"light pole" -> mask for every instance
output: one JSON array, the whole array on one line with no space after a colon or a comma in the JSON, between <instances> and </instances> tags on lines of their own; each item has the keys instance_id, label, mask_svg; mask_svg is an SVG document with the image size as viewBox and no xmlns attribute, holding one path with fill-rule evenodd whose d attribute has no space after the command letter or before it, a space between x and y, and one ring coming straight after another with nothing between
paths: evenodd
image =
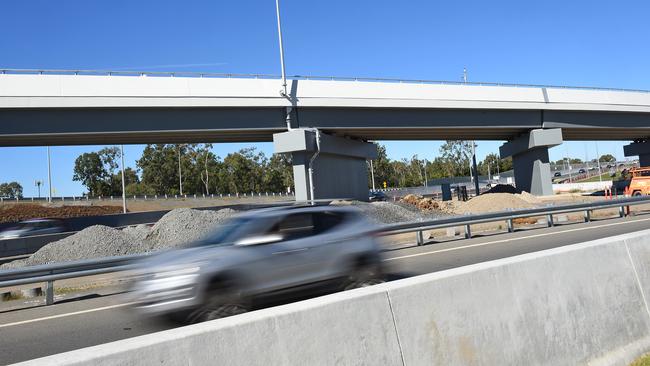
<instances>
[{"instance_id":1,"label":"light pole","mask_svg":"<svg viewBox=\"0 0 650 366\"><path fill-rule=\"evenodd\" d=\"M475 193L476 197L480 194L478 178L478 174L476 158L476 150L475 152L476 145L474 140L471 141L472 145L472 168L474 177Z\"/></svg>"},{"instance_id":2,"label":"light pole","mask_svg":"<svg viewBox=\"0 0 650 366\"><path fill-rule=\"evenodd\" d=\"M121 163L121 167L122 187L122 197L123 209L123 213L127 212L126 202L125 181L125 171L124 156L124 152L123 145L120 145Z\"/></svg>"},{"instance_id":3,"label":"light pole","mask_svg":"<svg viewBox=\"0 0 650 366\"><path fill-rule=\"evenodd\" d=\"M48 193L48 202L51 203L52 201L52 192L51 173L51 165L50 152L50 148L51 147L47 146L47 153L48 173L48 188L49 186Z\"/></svg>"},{"instance_id":4,"label":"light pole","mask_svg":"<svg viewBox=\"0 0 650 366\"><path fill-rule=\"evenodd\" d=\"M427 170L427 162L425 158L424 160L424 172L425 182L424 186L427 187L428 187L428 183Z\"/></svg>"},{"instance_id":5,"label":"light pole","mask_svg":"<svg viewBox=\"0 0 650 366\"><path fill-rule=\"evenodd\" d=\"M285 70L284 57L283 44L283 40L281 28L280 7L279 0L276 0L276 12L277 18L278 36L279 40L280 58L281 67L282 83L282 88L281 93L283 96L287 96L287 87Z\"/></svg>"},{"instance_id":6,"label":"light pole","mask_svg":"<svg viewBox=\"0 0 650 366\"><path fill-rule=\"evenodd\" d=\"M40 188L43 183L41 180L35 180L35 185L37 186L38 190L38 198L42 197L41 196L40 192Z\"/></svg>"},{"instance_id":7,"label":"light pole","mask_svg":"<svg viewBox=\"0 0 650 366\"><path fill-rule=\"evenodd\" d=\"M595 141L596 149L596 155L598 168L599 176L599 181L602 182L602 174L600 162L600 157L598 149L598 145L597 141Z\"/></svg>"},{"instance_id":8,"label":"light pole","mask_svg":"<svg viewBox=\"0 0 650 366\"><path fill-rule=\"evenodd\" d=\"M179 178L179 187L181 197L183 194L182 183L182 179L181 160L181 144L179 144L178 147L178 160Z\"/></svg>"},{"instance_id":9,"label":"light pole","mask_svg":"<svg viewBox=\"0 0 650 366\"><path fill-rule=\"evenodd\" d=\"M372 187L373 193L375 190L375 182L374 173L373 162L371 158L370 160L371 176L372 183Z\"/></svg>"}]
</instances>

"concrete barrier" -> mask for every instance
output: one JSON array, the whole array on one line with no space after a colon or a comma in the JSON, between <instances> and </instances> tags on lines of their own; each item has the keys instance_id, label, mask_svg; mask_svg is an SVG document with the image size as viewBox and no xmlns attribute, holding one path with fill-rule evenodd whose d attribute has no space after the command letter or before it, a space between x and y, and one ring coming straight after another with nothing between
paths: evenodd
<instances>
[{"instance_id":1,"label":"concrete barrier","mask_svg":"<svg viewBox=\"0 0 650 366\"><path fill-rule=\"evenodd\" d=\"M557 184L553 184L553 191L556 193L564 193L577 190L584 192L601 191L611 187L613 183L613 180L603 180L605 181L589 182L567 183Z\"/></svg>"},{"instance_id":2,"label":"concrete barrier","mask_svg":"<svg viewBox=\"0 0 650 366\"><path fill-rule=\"evenodd\" d=\"M650 290L650 230L419 276L362 289L332 295L233 317L115 342L27 362L23 365L209 365L218 364L241 365L328 365L334 364L407 365L627 365L633 358L650 349L650 309L646 300Z\"/></svg>"}]
</instances>

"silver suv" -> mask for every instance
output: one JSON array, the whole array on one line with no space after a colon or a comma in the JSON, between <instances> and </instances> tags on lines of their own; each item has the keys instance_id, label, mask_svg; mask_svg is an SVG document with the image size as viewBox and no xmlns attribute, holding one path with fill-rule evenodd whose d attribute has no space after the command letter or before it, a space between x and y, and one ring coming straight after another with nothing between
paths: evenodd
<instances>
[{"instance_id":1,"label":"silver suv","mask_svg":"<svg viewBox=\"0 0 650 366\"><path fill-rule=\"evenodd\" d=\"M183 249L158 254L141 263L144 273L136 283L132 294L136 309L149 315L163 315L176 320L195 322L219 318L240 313L252 308L257 301L277 294L285 298L302 294L308 289L335 287L341 289L368 286L383 280L379 243L371 233L373 228L355 209L335 206L306 206L277 208L255 211L235 217L206 238Z\"/></svg>"}]
</instances>

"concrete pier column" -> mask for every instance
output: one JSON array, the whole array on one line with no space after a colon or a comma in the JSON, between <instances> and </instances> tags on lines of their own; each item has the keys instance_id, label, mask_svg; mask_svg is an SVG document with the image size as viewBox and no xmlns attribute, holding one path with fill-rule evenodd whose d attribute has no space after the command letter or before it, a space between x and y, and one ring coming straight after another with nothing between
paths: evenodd
<instances>
[{"instance_id":1,"label":"concrete pier column","mask_svg":"<svg viewBox=\"0 0 650 366\"><path fill-rule=\"evenodd\" d=\"M624 157L639 156L639 163L641 167L646 167L650 166L650 142L646 139L641 140L637 140L630 144L624 146Z\"/></svg>"},{"instance_id":2,"label":"concrete pier column","mask_svg":"<svg viewBox=\"0 0 650 366\"><path fill-rule=\"evenodd\" d=\"M500 154L502 158L512 156L515 180L517 188L535 195L553 195L552 182L548 151L550 147L560 145L563 141L561 129L536 129L522 135L506 143L500 147Z\"/></svg>"},{"instance_id":3,"label":"concrete pier column","mask_svg":"<svg viewBox=\"0 0 650 366\"><path fill-rule=\"evenodd\" d=\"M314 194L314 199L346 198L367 201L369 197L366 159L374 159L378 156L375 144L330 135L311 129L296 129L273 135L275 153L290 153L292 158L296 201L308 200L312 199L310 194L309 165L310 159L317 154L313 164Z\"/></svg>"}]
</instances>

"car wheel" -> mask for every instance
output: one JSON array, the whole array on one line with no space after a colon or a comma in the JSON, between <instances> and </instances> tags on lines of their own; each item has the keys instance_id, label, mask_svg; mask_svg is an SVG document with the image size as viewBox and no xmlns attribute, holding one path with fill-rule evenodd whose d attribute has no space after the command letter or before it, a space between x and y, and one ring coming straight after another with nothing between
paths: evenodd
<instances>
[{"instance_id":1,"label":"car wheel","mask_svg":"<svg viewBox=\"0 0 650 366\"><path fill-rule=\"evenodd\" d=\"M188 319L188 323L195 323L223 318L244 313L248 311L248 307L240 295L232 291L221 291L217 290L208 295L208 298L203 305L191 313Z\"/></svg>"},{"instance_id":2,"label":"car wheel","mask_svg":"<svg viewBox=\"0 0 650 366\"><path fill-rule=\"evenodd\" d=\"M342 289L346 290L371 286L385 282L383 272L380 263L376 261L368 263L357 264L347 278Z\"/></svg>"},{"instance_id":3,"label":"car wheel","mask_svg":"<svg viewBox=\"0 0 650 366\"><path fill-rule=\"evenodd\" d=\"M634 191L636 192L633 192L632 196L640 196L643 194L639 191Z\"/></svg>"}]
</instances>

